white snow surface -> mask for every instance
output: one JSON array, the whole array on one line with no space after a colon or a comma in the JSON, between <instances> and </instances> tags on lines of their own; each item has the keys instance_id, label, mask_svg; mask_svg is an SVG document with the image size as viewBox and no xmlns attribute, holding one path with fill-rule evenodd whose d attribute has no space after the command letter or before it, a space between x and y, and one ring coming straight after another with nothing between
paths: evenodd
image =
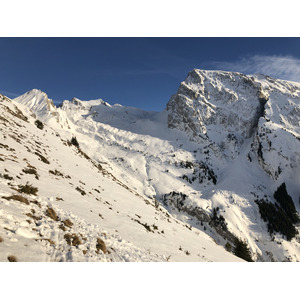
<instances>
[{"instance_id":1,"label":"white snow surface","mask_svg":"<svg viewBox=\"0 0 300 300\"><path fill-rule=\"evenodd\" d=\"M101 99L85 101L74 98L70 101L65 100L59 108L53 105L46 94L38 90L33 90L13 100L3 97L1 101L1 146L0 213L1 261L6 261L9 255L15 255L19 261L242 261L225 249L226 240L208 223L201 221L189 213L197 207L210 216L215 207L225 219L230 232L247 242L254 261L300 261L299 234L289 242L278 232L271 237L254 201L266 197L270 202L274 202L273 193L283 181L299 212L300 178L300 156L299 152L300 128L300 84L275 79L261 75L246 76L239 73L215 71L192 70L163 112L148 112L135 108L109 104ZM27 182L38 188L37 196L21 194L30 201L29 205L3 198L15 194L18 186ZM163 199L172 192L186 194L182 208L168 203ZM67 244L65 234L76 234L82 243L76 246ZM97 237L105 242L108 252L96 251ZM48 207L53 207L59 218L55 221L45 215ZM32 165L37 171L39 178L21 171ZM67 143L74 135L77 139L81 150ZM46 125L43 130L38 129L34 123L38 118ZM27 122L15 116L18 109L28 118ZM67 218L74 224L70 227L61 225ZM49 159L50 164L44 163L38 153ZM14 179L9 180L4 178L5 173ZM263 159L258 155L258 148L262 151ZM57 170L57 175L48 173Z\"/></svg>"}]
</instances>

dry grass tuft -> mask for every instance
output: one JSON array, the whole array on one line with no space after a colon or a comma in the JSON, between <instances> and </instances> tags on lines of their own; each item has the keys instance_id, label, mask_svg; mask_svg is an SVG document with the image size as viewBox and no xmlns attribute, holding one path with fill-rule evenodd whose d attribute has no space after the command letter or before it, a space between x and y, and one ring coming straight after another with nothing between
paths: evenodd
<instances>
[{"instance_id":1,"label":"dry grass tuft","mask_svg":"<svg viewBox=\"0 0 300 300\"><path fill-rule=\"evenodd\" d=\"M12 255L11 255L7 257L8 261L11 262L17 262L17 260L16 256Z\"/></svg>"},{"instance_id":2,"label":"dry grass tuft","mask_svg":"<svg viewBox=\"0 0 300 300\"><path fill-rule=\"evenodd\" d=\"M30 213L26 213L26 217L27 216L35 220L36 221L42 220L41 219L41 217L34 216L34 215Z\"/></svg>"},{"instance_id":3,"label":"dry grass tuft","mask_svg":"<svg viewBox=\"0 0 300 300\"><path fill-rule=\"evenodd\" d=\"M80 195L84 195L82 196L86 195L86 192L80 188L78 187L76 187L76 190L82 194Z\"/></svg>"},{"instance_id":4,"label":"dry grass tuft","mask_svg":"<svg viewBox=\"0 0 300 300\"><path fill-rule=\"evenodd\" d=\"M66 227L62 224L60 224L59 227L61 230L66 231Z\"/></svg>"},{"instance_id":5,"label":"dry grass tuft","mask_svg":"<svg viewBox=\"0 0 300 300\"><path fill-rule=\"evenodd\" d=\"M27 182L26 185L19 185L19 189L18 190L19 192L29 194L36 195L37 191L38 193L38 188L36 187L34 187Z\"/></svg>"},{"instance_id":6,"label":"dry grass tuft","mask_svg":"<svg viewBox=\"0 0 300 300\"><path fill-rule=\"evenodd\" d=\"M8 174L4 174L3 177L4 179L9 180L13 180L13 177L9 176Z\"/></svg>"},{"instance_id":7,"label":"dry grass tuft","mask_svg":"<svg viewBox=\"0 0 300 300\"><path fill-rule=\"evenodd\" d=\"M3 242L3 239L0 235L0 243Z\"/></svg>"},{"instance_id":8,"label":"dry grass tuft","mask_svg":"<svg viewBox=\"0 0 300 300\"><path fill-rule=\"evenodd\" d=\"M82 244L82 243L79 237L74 233L72 234L65 234L64 237L68 245L71 245L76 247L81 244Z\"/></svg>"},{"instance_id":9,"label":"dry grass tuft","mask_svg":"<svg viewBox=\"0 0 300 300\"><path fill-rule=\"evenodd\" d=\"M29 201L32 203L36 205L41 208L41 204L36 200L32 200L34 201Z\"/></svg>"},{"instance_id":10,"label":"dry grass tuft","mask_svg":"<svg viewBox=\"0 0 300 300\"><path fill-rule=\"evenodd\" d=\"M97 251L96 251L98 254L100 249L105 255L107 253L107 249L105 243L101 238L97 238L97 242L96 247Z\"/></svg>"},{"instance_id":11,"label":"dry grass tuft","mask_svg":"<svg viewBox=\"0 0 300 300\"><path fill-rule=\"evenodd\" d=\"M62 221L64 225L68 227L72 227L73 225L73 224L70 219L65 219L67 220Z\"/></svg>"},{"instance_id":12,"label":"dry grass tuft","mask_svg":"<svg viewBox=\"0 0 300 300\"><path fill-rule=\"evenodd\" d=\"M22 173L23 172L26 174L31 174L35 175L35 178L38 179L39 179L39 176L35 168L24 168L26 169L22 169Z\"/></svg>"},{"instance_id":13,"label":"dry grass tuft","mask_svg":"<svg viewBox=\"0 0 300 300\"><path fill-rule=\"evenodd\" d=\"M13 200L18 201L25 204L29 205L29 203L28 199L27 199L24 197L20 195L11 195L13 196L4 197L6 196L1 197L7 200Z\"/></svg>"},{"instance_id":14,"label":"dry grass tuft","mask_svg":"<svg viewBox=\"0 0 300 300\"><path fill-rule=\"evenodd\" d=\"M54 220L54 221L58 221L58 217L54 209L50 207L48 207L45 213L46 215L47 216Z\"/></svg>"},{"instance_id":15,"label":"dry grass tuft","mask_svg":"<svg viewBox=\"0 0 300 300\"><path fill-rule=\"evenodd\" d=\"M41 160L43 162L46 164L50 164L50 163L47 158L46 158L42 155L36 151L36 152L33 153L38 156Z\"/></svg>"},{"instance_id":16,"label":"dry grass tuft","mask_svg":"<svg viewBox=\"0 0 300 300\"><path fill-rule=\"evenodd\" d=\"M46 238L44 240L48 241L50 244L51 245L55 245L55 242L53 240Z\"/></svg>"},{"instance_id":17,"label":"dry grass tuft","mask_svg":"<svg viewBox=\"0 0 300 300\"><path fill-rule=\"evenodd\" d=\"M59 171L55 169L56 170L49 170L49 173L55 175L55 176L59 176L64 177L63 173L62 173Z\"/></svg>"}]
</instances>

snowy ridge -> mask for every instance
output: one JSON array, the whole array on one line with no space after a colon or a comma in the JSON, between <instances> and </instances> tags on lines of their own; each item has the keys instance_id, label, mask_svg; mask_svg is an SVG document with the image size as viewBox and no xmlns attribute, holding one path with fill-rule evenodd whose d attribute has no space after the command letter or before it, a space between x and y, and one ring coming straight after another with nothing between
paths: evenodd
<instances>
[{"instance_id":1,"label":"snowy ridge","mask_svg":"<svg viewBox=\"0 0 300 300\"><path fill-rule=\"evenodd\" d=\"M299 232L290 241L280 232L269 232L268 222L262 219L257 201L264 201L275 204L274 192L284 182L288 193L292 198L295 208L299 213L300 156L299 152L300 134L300 84L275 79L262 75L247 76L239 73L216 71L192 70L181 84L176 94L172 96L164 111L157 113L119 105L111 105L101 99L84 101L74 98L70 101L65 100L60 107L40 110L38 105L34 107L36 91L17 98L3 103L16 106L28 116L30 130L35 130L38 139L46 139L40 135L46 133L48 149L56 147L57 151L51 150L58 171L71 175L72 180L68 183L56 179L53 184L58 187L59 193L52 195L47 187L42 188L42 175L38 182L41 202L47 203L56 197L69 200L51 202L62 215L70 210L69 218L78 219L81 223L98 225L98 234L104 230L107 236L117 234L125 242L137 247L140 254L129 260L130 254L113 256L99 256L91 251L88 256L71 256L70 260L157 261L161 260L178 261L233 261L240 258L232 255L236 237L246 242L254 261L300 261ZM60 146L75 136L79 142L80 152L73 146ZM36 117L44 122L47 131L33 128ZM101 210L102 206L107 208L101 214L104 220L93 211ZM112 242L116 251L125 245ZM67 261L66 253L62 252L56 256ZM73 190L77 187L86 192L85 196ZM44 172L44 180L49 182L49 173ZM5 198L9 193L9 189L3 187ZM64 243L63 239L56 238L57 244ZM97 237L94 236L91 243L95 245ZM46 167L41 163L36 170ZM16 149L8 141L7 146ZM84 199L78 205L76 199ZM48 97L44 97L41 101L47 102ZM110 238L105 241L109 248ZM299 231L299 222L294 227ZM95 189L102 193L98 196Z\"/></svg>"},{"instance_id":2,"label":"snowy ridge","mask_svg":"<svg viewBox=\"0 0 300 300\"><path fill-rule=\"evenodd\" d=\"M38 89L34 89L14 99L18 102L25 105L33 111L40 113L47 111L56 111L56 107L54 105L52 100L48 98L47 94Z\"/></svg>"}]
</instances>

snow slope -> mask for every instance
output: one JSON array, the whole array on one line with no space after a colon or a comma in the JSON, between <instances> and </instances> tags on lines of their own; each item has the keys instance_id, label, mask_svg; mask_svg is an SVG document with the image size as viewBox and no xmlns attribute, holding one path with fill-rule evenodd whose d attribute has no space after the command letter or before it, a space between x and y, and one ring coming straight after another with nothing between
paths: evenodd
<instances>
[{"instance_id":1,"label":"snow slope","mask_svg":"<svg viewBox=\"0 0 300 300\"><path fill-rule=\"evenodd\" d=\"M75 218L81 225L82 235L91 235L90 249L95 248L96 233L117 251L118 255L97 255L91 250L89 256L75 256L79 249L67 246L56 255L60 260L80 260L181 261L231 261L240 260L222 247L229 243L233 248L235 236L245 241L250 249L253 261L300 261L299 233L289 242L282 234L275 232L270 236L266 222L262 220L256 200L263 199L275 204L274 192L284 181L299 213L300 177L299 137L300 113L300 84L275 79L262 75L247 76L239 73L216 71L192 70L162 112L148 112L135 108L109 104L101 99L84 101L74 98L70 101L65 100L58 108L47 104L50 100L42 91L34 90L11 101L1 101L7 105L19 107L29 119L30 132L36 132L38 139L48 138L44 143L49 146L55 159L54 168L70 175L71 180L52 178L47 169L36 183L39 187L39 201L43 202L44 208L51 203L62 215L61 220L68 216L75 225ZM90 160L80 156L75 146L64 146L75 135L81 149ZM222 216L225 220L227 230L223 231L213 218L213 211L217 212L217 221ZM35 117L45 123L45 128L42 132L33 125ZM56 238L57 244L65 244L64 239L57 233ZM54 196L47 183L52 181L55 188ZM132 254L130 247L137 247L138 256ZM83 196L75 190L76 186L87 193ZM87 230L90 224L100 229ZM67 257L67 251L74 252L74 256ZM65 201L55 201L56 197L66 199ZM5 195L11 190L5 185ZM43 168L45 164L41 163L36 168ZM95 167L101 164L101 171ZM26 150L23 156L29 156ZM30 135L25 131L24 136ZM42 176L45 182L43 187Z\"/></svg>"},{"instance_id":2,"label":"snow slope","mask_svg":"<svg viewBox=\"0 0 300 300\"><path fill-rule=\"evenodd\" d=\"M72 145L54 129L46 125L40 130L35 124L36 118L21 104L2 96L0 100L1 118L1 135L0 154L1 162L0 175L0 238L0 261L6 261L15 257L19 261L234 261L239 259L226 251L201 230L187 228L186 224L173 217L162 207L155 207L153 199L148 198L127 186L96 161L90 158L81 150ZM19 192L21 186L27 184L38 188L36 195ZM106 244L106 250L100 250L99 238ZM90 139L86 138L86 144Z\"/></svg>"}]
</instances>

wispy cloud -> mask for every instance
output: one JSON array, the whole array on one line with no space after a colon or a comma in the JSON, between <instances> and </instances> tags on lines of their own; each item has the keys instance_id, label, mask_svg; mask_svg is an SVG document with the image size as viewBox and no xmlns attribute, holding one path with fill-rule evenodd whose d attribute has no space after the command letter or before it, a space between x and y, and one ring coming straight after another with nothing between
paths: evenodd
<instances>
[{"instance_id":1,"label":"wispy cloud","mask_svg":"<svg viewBox=\"0 0 300 300\"><path fill-rule=\"evenodd\" d=\"M14 98L19 96L22 94L18 93L12 92L1 90L0 89L0 93L10 98Z\"/></svg>"},{"instance_id":2,"label":"wispy cloud","mask_svg":"<svg viewBox=\"0 0 300 300\"><path fill-rule=\"evenodd\" d=\"M277 56L256 55L250 56L243 57L234 62L211 62L211 64L218 68L225 70L231 71L235 71L247 74L252 74L261 73L273 77L281 79L295 81L300 82L300 59L290 56Z\"/></svg>"}]
</instances>

